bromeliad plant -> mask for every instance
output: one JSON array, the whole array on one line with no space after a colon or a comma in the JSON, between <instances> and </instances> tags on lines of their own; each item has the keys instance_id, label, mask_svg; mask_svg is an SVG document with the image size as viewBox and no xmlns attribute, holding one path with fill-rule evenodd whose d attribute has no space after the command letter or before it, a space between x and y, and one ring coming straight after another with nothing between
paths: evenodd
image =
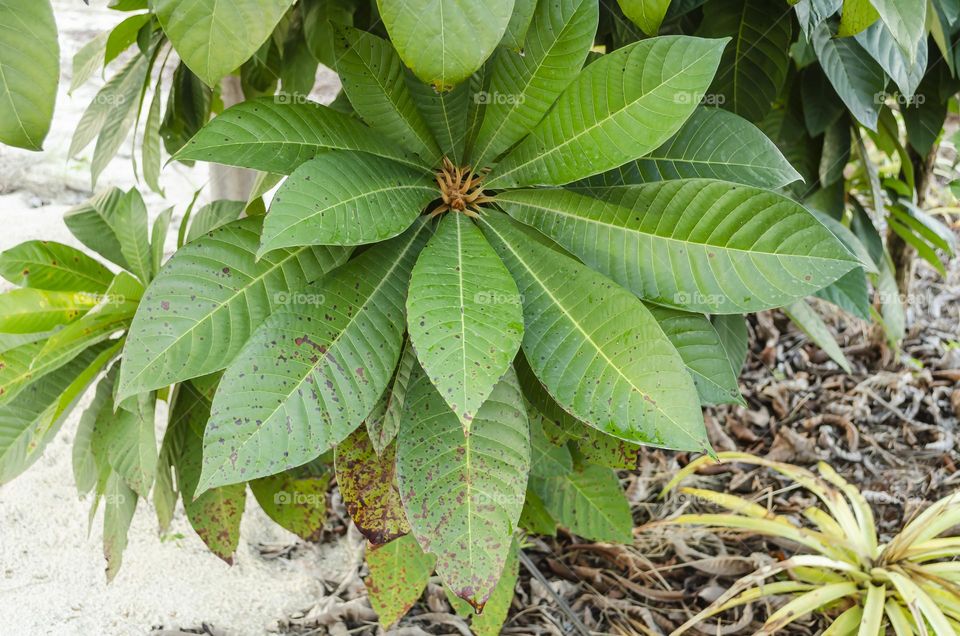
<instances>
[{"instance_id":1,"label":"bromeliad plant","mask_svg":"<svg viewBox=\"0 0 960 636\"><path fill-rule=\"evenodd\" d=\"M939 500L904 526L900 533L884 544L880 542L872 510L860 492L825 463L818 464L819 475L802 468L741 453L721 453L720 461L761 466L777 471L817 497L826 509L815 506L803 510L804 524L741 497L695 488L682 488L681 492L727 510L716 514L685 514L656 524L702 526L717 530L730 529L787 540L797 546L800 552L776 564L763 567L741 579L712 604L674 632L677 636L709 617L739 606L772 597L789 596L795 597L771 614L758 634L773 634L816 611L831 615L831 624L824 635L857 634L868 636L929 634L946 635L960 632L960 537L941 535L960 524L960 493ZM664 495L712 460L706 457L687 464L663 490Z\"/></svg>"}]
</instances>

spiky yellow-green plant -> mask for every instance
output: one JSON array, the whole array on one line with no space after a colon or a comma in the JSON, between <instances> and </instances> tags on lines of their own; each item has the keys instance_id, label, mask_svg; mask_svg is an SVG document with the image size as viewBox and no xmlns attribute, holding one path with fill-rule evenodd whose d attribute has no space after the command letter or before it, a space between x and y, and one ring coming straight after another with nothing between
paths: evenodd
<instances>
[{"instance_id":1,"label":"spiky yellow-green plant","mask_svg":"<svg viewBox=\"0 0 960 636\"><path fill-rule=\"evenodd\" d=\"M783 595L795 597L771 615L756 635L774 634L792 622L819 610L836 617L823 636L847 635L880 636L890 628L899 636L943 636L960 634L960 536L940 536L960 523L960 491L936 502L911 521L887 544L880 543L872 510L861 493L825 463L818 464L819 475L800 467L739 453L722 453L719 461L745 463L773 469L814 494L824 507L812 506L803 511L804 524L737 496L694 488L681 488L682 492L724 508L728 512L713 514L686 514L654 524L698 525L715 529L735 529L788 540L802 547L799 553L776 564L764 566L741 579L712 604L672 633L677 636L697 623L720 612L764 598ZM684 479L714 460L705 456L684 467L663 490L662 496L674 488Z\"/></svg>"}]
</instances>

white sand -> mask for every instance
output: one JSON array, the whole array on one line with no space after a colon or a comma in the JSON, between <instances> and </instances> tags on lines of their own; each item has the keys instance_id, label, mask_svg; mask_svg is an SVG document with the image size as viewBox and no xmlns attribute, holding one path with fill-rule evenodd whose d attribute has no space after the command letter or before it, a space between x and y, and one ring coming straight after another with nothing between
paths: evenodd
<instances>
[{"instance_id":1,"label":"white sand","mask_svg":"<svg viewBox=\"0 0 960 636\"><path fill-rule=\"evenodd\" d=\"M296 537L273 524L249 497L235 566L229 567L207 551L179 510L168 539L160 539L151 503L141 501L130 532L122 569L112 585L104 581L102 549L102 513L97 515L87 536L88 501L79 501L71 474L71 444L79 414L77 410L37 464L0 491L0 633L22 635L109 635L146 634L154 628L195 628L206 622L230 634L264 634L271 622L312 606L323 594L321 579L339 581L348 560L341 545L311 546L301 545L290 559L263 559L254 545L282 546L297 543ZM91 36L119 22L126 15L104 9L107 0L94 0L90 9L79 0L54 0L61 37L63 74L54 127L41 154L0 147L0 251L29 239L50 239L77 245L61 221L63 212L89 196L89 147L85 161L66 161L66 153L73 130L102 81L97 77L70 97L66 93L70 79L70 58ZM206 167L191 170L172 165L163 170L162 183L167 190L168 204L156 195L146 196L152 215L175 203L177 220L193 192L207 181ZM128 142L102 176L98 189L113 185L128 188L134 185ZM327 96L336 82L326 77Z\"/></svg>"}]
</instances>

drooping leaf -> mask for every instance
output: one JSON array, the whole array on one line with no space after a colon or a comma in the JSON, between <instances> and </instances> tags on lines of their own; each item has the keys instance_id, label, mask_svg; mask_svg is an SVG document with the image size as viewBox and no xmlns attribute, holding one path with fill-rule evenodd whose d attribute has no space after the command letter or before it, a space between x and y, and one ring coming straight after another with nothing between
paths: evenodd
<instances>
[{"instance_id":1,"label":"drooping leaf","mask_svg":"<svg viewBox=\"0 0 960 636\"><path fill-rule=\"evenodd\" d=\"M521 528L530 533L552 536L556 534L557 522L546 509L541 498L532 487L528 487L524 506L519 524Z\"/></svg>"},{"instance_id":2,"label":"drooping leaf","mask_svg":"<svg viewBox=\"0 0 960 636\"><path fill-rule=\"evenodd\" d=\"M465 601L452 595L449 589L445 589L449 601L459 615L465 618L470 618L470 631L475 636L499 636L508 615L511 604L516 595L515 590L519 574L519 547L514 539L501 577L489 600L479 614Z\"/></svg>"},{"instance_id":3,"label":"drooping leaf","mask_svg":"<svg viewBox=\"0 0 960 636\"><path fill-rule=\"evenodd\" d=\"M527 410L530 424L531 458L531 467L530 472L531 476L544 478L565 475L573 470L572 458L568 449L564 446L556 445L549 440L544 432L544 416L532 406L528 406Z\"/></svg>"},{"instance_id":4,"label":"drooping leaf","mask_svg":"<svg viewBox=\"0 0 960 636\"><path fill-rule=\"evenodd\" d=\"M777 146L755 126L732 112L715 108L698 108L675 135L661 146L642 158L613 170L580 182L575 186L596 193L604 187L689 178L709 178L776 190L802 178L781 153Z\"/></svg>"},{"instance_id":5,"label":"drooping leaf","mask_svg":"<svg viewBox=\"0 0 960 636\"><path fill-rule=\"evenodd\" d=\"M102 412L112 407L112 390L118 367L114 366L110 371L98 384L92 401L84 411L77 426L72 449L72 462L73 472L78 492L82 496L87 494L95 487L98 477L97 461L92 448L92 441L96 423Z\"/></svg>"},{"instance_id":6,"label":"drooping leaf","mask_svg":"<svg viewBox=\"0 0 960 636\"><path fill-rule=\"evenodd\" d=\"M823 147L818 171L822 188L828 188L842 180L844 169L850 159L852 138L848 118L843 116L828 127L824 134Z\"/></svg>"},{"instance_id":7,"label":"drooping leaf","mask_svg":"<svg viewBox=\"0 0 960 636\"><path fill-rule=\"evenodd\" d=\"M401 353L406 289L414 260L430 232L421 221L403 236L371 249L312 286L299 286L289 293L284 306L262 324L228 367L216 396L205 435L204 470L200 490L269 475L304 464L346 438L373 409L389 383Z\"/></svg>"},{"instance_id":8,"label":"drooping leaf","mask_svg":"<svg viewBox=\"0 0 960 636\"><path fill-rule=\"evenodd\" d=\"M121 368L119 399L144 391L159 389L176 382L208 374L226 367L253 331L277 307L283 304L290 289L298 289L338 266L347 258L349 251L338 248L301 248L275 251L259 260L255 258L262 218L254 217L240 220L217 229L178 251L170 260L146 292L131 326Z\"/></svg>"},{"instance_id":9,"label":"drooping leaf","mask_svg":"<svg viewBox=\"0 0 960 636\"><path fill-rule=\"evenodd\" d=\"M280 248L304 245L357 245L378 242L398 235L410 226L429 202L439 196L437 185L426 175L388 160L355 153L325 153L299 167L283 184L274 197L264 225L259 256Z\"/></svg>"},{"instance_id":10,"label":"drooping leaf","mask_svg":"<svg viewBox=\"0 0 960 636\"><path fill-rule=\"evenodd\" d=\"M745 318L737 314L713 315L712 320L735 375L738 376L745 365L749 348L749 335Z\"/></svg>"},{"instance_id":11,"label":"drooping leaf","mask_svg":"<svg viewBox=\"0 0 960 636\"><path fill-rule=\"evenodd\" d=\"M908 57L897 44L889 30L883 22L877 21L867 29L856 36L856 40L890 77L899 89L904 99L908 101L913 98L927 69L928 55L928 50L926 38L920 41L915 62L910 62Z\"/></svg>"},{"instance_id":12,"label":"drooping leaf","mask_svg":"<svg viewBox=\"0 0 960 636\"><path fill-rule=\"evenodd\" d=\"M280 103L276 98L257 98L231 107L210 122L176 154L175 159L206 161L290 175L297 167L326 150L333 149L360 151L420 168L423 162L400 148L354 118L313 102Z\"/></svg>"},{"instance_id":13,"label":"drooping leaf","mask_svg":"<svg viewBox=\"0 0 960 636\"><path fill-rule=\"evenodd\" d=\"M382 455L396 436L399 430L408 387L411 376L417 365L416 355L408 340L404 346L403 352L389 388L382 397L376 408L367 416L365 423L369 438L377 454Z\"/></svg>"},{"instance_id":14,"label":"drooping leaf","mask_svg":"<svg viewBox=\"0 0 960 636\"><path fill-rule=\"evenodd\" d=\"M87 82L96 72L101 70L104 66L105 48L109 32L106 31L98 34L86 43L74 56L72 62L72 71L71 84L67 95L71 95L78 88Z\"/></svg>"},{"instance_id":15,"label":"drooping leaf","mask_svg":"<svg viewBox=\"0 0 960 636\"><path fill-rule=\"evenodd\" d=\"M47 290L89 292L93 294L105 292L113 276L109 270L91 257L77 249L60 243L49 241L27 241L5 251L0 256L0 275L15 285Z\"/></svg>"},{"instance_id":16,"label":"drooping leaf","mask_svg":"<svg viewBox=\"0 0 960 636\"><path fill-rule=\"evenodd\" d=\"M651 312L680 355L692 376L702 403L707 404L743 404L737 381L737 375L726 354L716 329L704 315L680 311L670 308L653 305L647 305Z\"/></svg>"},{"instance_id":17,"label":"drooping leaf","mask_svg":"<svg viewBox=\"0 0 960 636\"><path fill-rule=\"evenodd\" d=\"M373 546L382 545L408 533L410 529L396 483L396 445L389 445L379 457L365 429L361 426L336 446L335 456L337 480L341 495L350 517Z\"/></svg>"},{"instance_id":18,"label":"drooping leaf","mask_svg":"<svg viewBox=\"0 0 960 636\"><path fill-rule=\"evenodd\" d=\"M117 473L109 473L104 490L105 506L104 510L103 553L107 563L106 572L106 578L108 583L113 580L121 567L123 553L127 545L127 537L137 503L137 496Z\"/></svg>"},{"instance_id":19,"label":"drooping leaf","mask_svg":"<svg viewBox=\"0 0 960 636\"><path fill-rule=\"evenodd\" d=\"M95 295L80 292L50 291L28 288L19 288L0 294L0 332L24 334L48 331L77 319L87 310L94 306L97 301Z\"/></svg>"},{"instance_id":20,"label":"drooping leaf","mask_svg":"<svg viewBox=\"0 0 960 636\"><path fill-rule=\"evenodd\" d=\"M530 464L529 430L523 401L515 374L511 369L496 387L473 421L469 436L465 436L460 420L448 408L425 374L420 374L410 389L398 438L397 473L401 495L413 533L425 551L437 554L437 572L455 594L481 609L495 588L505 564L522 508Z\"/></svg>"},{"instance_id":21,"label":"drooping leaf","mask_svg":"<svg viewBox=\"0 0 960 636\"><path fill-rule=\"evenodd\" d=\"M151 230L150 246L153 276L160 272L165 257L166 241L172 218L173 211L173 207L169 207L158 215L154 220Z\"/></svg>"},{"instance_id":22,"label":"drooping leaf","mask_svg":"<svg viewBox=\"0 0 960 636\"><path fill-rule=\"evenodd\" d=\"M284 14L293 4L295 0L234 0L230 2L215 0L152 0L151 7L180 57L193 72L209 86L215 87L223 77L238 68L257 51L268 38Z\"/></svg>"},{"instance_id":23,"label":"drooping leaf","mask_svg":"<svg viewBox=\"0 0 960 636\"><path fill-rule=\"evenodd\" d=\"M367 550L366 560L370 573L366 585L371 605L378 615L381 625L386 629L401 619L420 597L425 589L435 568L436 558L423 552L413 535L405 535L377 548Z\"/></svg>"},{"instance_id":24,"label":"drooping leaf","mask_svg":"<svg viewBox=\"0 0 960 636\"><path fill-rule=\"evenodd\" d=\"M611 469L588 464L583 470L552 478L532 480L532 486L542 499L546 508L560 524L579 536L595 541L608 541L628 543L632 540L632 529L633 523L628 504L615 473Z\"/></svg>"},{"instance_id":25,"label":"drooping leaf","mask_svg":"<svg viewBox=\"0 0 960 636\"><path fill-rule=\"evenodd\" d=\"M823 69L837 93L854 117L862 124L872 130L876 129L881 101L876 96L883 93L887 81L882 69L854 38L833 38L828 23L824 22L811 33L811 40Z\"/></svg>"},{"instance_id":26,"label":"drooping leaf","mask_svg":"<svg viewBox=\"0 0 960 636\"><path fill-rule=\"evenodd\" d=\"M489 88L475 95L475 99L482 98L485 103L484 118L471 154L470 165L482 167L489 165L496 157L519 141L537 125L556 99L581 70L597 29L599 4L586 0L563 0L559 2L539 2L530 27L528 43L522 51L502 51L493 59Z\"/></svg>"},{"instance_id":27,"label":"drooping leaf","mask_svg":"<svg viewBox=\"0 0 960 636\"><path fill-rule=\"evenodd\" d=\"M377 0L380 16L400 56L421 80L442 90L447 90L466 79L484 63L504 36L514 8L514 0L475 0L468 2L457 0Z\"/></svg>"},{"instance_id":28,"label":"drooping leaf","mask_svg":"<svg viewBox=\"0 0 960 636\"><path fill-rule=\"evenodd\" d=\"M601 430L626 440L672 448L699 450L709 449L695 388L681 358L648 310L638 299L599 274L545 244L534 233L502 215L487 214L484 218L483 231L516 279L523 299L525 326L523 349L532 369L554 399L576 417Z\"/></svg>"},{"instance_id":29,"label":"drooping leaf","mask_svg":"<svg viewBox=\"0 0 960 636\"><path fill-rule=\"evenodd\" d=\"M161 123L160 132L165 148L169 154L174 155L209 122L213 104L213 91L182 63L174 70L164 116Z\"/></svg>"},{"instance_id":30,"label":"drooping leaf","mask_svg":"<svg viewBox=\"0 0 960 636\"><path fill-rule=\"evenodd\" d=\"M250 487L258 502L268 516L278 524L306 541L319 541L327 515L327 492L331 478L330 472L319 475L300 475L295 471L290 471L250 481Z\"/></svg>"},{"instance_id":31,"label":"drooping leaf","mask_svg":"<svg viewBox=\"0 0 960 636\"><path fill-rule=\"evenodd\" d=\"M847 373L851 373L851 368L849 362L839 346L829 328L807 302L800 300L783 309L784 313L818 346L822 349Z\"/></svg>"},{"instance_id":32,"label":"drooping leaf","mask_svg":"<svg viewBox=\"0 0 960 636\"><path fill-rule=\"evenodd\" d=\"M465 215L451 212L442 219L438 229L421 254L413 271L407 303L409 337L424 370L453 412L457 414L467 432L478 410L510 367L522 341L523 315L520 296L515 281L477 227Z\"/></svg>"},{"instance_id":33,"label":"drooping leaf","mask_svg":"<svg viewBox=\"0 0 960 636\"><path fill-rule=\"evenodd\" d=\"M158 453L155 432L155 395L148 393L138 395L129 407L122 404L101 410L95 424L94 438L99 438L99 443L112 470L122 478L128 487L142 497L147 498L155 477L158 461Z\"/></svg>"},{"instance_id":34,"label":"drooping leaf","mask_svg":"<svg viewBox=\"0 0 960 636\"><path fill-rule=\"evenodd\" d=\"M526 185L561 185L606 171L638 158L660 146L678 130L697 106L712 80L726 40L710 40L681 36L668 36L637 42L603 56L580 73L559 97L553 107L527 138L518 144L491 173L487 186L494 189Z\"/></svg>"},{"instance_id":35,"label":"drooping leaf","mask_svg":"<svg viewBox=\"0 0 960 636\"><path fill-rule=\"evenodd\" d=\"M618 0L619 5L625 15L638 26L647 36L656 36L670 6L671 0Z\"/></svg>"},{"instance_id":36,"label":"drooping leaf","mask_svg":"<svg viewBox=\"0 0 960 636\"><path fill-rule=\"evenodd\" d=\"M497 199L513 217L544 232L590 265L646 300L682 309L707 313L745 313L783 305L806 296L836 280L859 263L837 238L803 207L782 196L755 188L716 181L693 179L607 189L602 200L562 190L518 190L502 194Z\"/></svg>"},{"instance_id":37,"label":"drooping leaf","mask_svg":"<svg viewBox=\"0 0 960 636\"><path fill-rule=\"evenodd\" d=\"M187 518L198 535L213 553L229 564L239 542L240 520L245 507L246 497L245 483L213 489L196 496L202 461L202 431L210 412L210 398L191 382L179 384L176 401L172 407L171 426L175 427L176 443L179 453L175 459L175 468Z\"/></svg>"},{"instance_id":38,"label":"drooping leaf","mask_svg":"<svg viewBox=\"0 0 960 636\"><path fill-rule=\"evenodd\" d=\"M777 3L766 0L714 0L704 5L704 20L698 34L704 37L731 37L732 41L725 51L710 91L711 96L718 95L717 103L754 123L763 118L779 95L790 67L789 46L792 40L792 22L790 13Z\"/></svg>"},{"instance_id":39,"label":"drooping leaf","mask_svg":"<svg viewBox=\"0 0 960 636\"><path fill-rule=\"evenodd\" d=\"M367 32L337 26L336 70L340 77L344 91L356 112L373 129L419 156L431 168L438 163L441 152L417 107L404 80L403 66L393 44Z\"/></svg>"},{"instance_id":40,"label":"drooping leaf","mask_svg":"<svg viewBox=\"0 0 960 636\"><path fill-rule=\"evenodd\" d=\"M927 9L927 3L907 0L871 0L873 5L899 45L907 52L908 60L912 63L916 62L919 43L927 37L926 17Z\"/></svg>"},{"instance_id":41,"label":"drooping leaf","mask_svg":"<svg viewBox=\"0 0 960 636\"><path fill-rule=\"evenodd\" d=\"M0 143L32 150L41 150L52 120L60 72L58 34L50 0L0 0L0 96Z\"/></svg>"},{"instance_id":42,"label":"drooping leaf","mask_svg":"<svg viewBox=\"0 0 960 636\"><path fill-rule=\"evenodd\" d=\"M141 145L141 159L144 178L145 183L155 192L163 196L164 192L159 183L159 179L162 166L160 127L162 122L160 81L158 81L152 97L144 128Z\"/></svg>"}]
</instances>

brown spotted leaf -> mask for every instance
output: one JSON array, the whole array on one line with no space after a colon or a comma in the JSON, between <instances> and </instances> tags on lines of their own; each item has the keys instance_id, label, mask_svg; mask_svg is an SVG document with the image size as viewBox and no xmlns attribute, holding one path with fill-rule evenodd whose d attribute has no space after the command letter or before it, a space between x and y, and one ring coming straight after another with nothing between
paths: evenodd
<instances>
[{"instance_id":1,"label":"brown spotted leaf","mask_svg":"<svg viewBox=\"0 0 960 636\"><path fill-rule=\"evenodd\" d=\"M181 492L187 517L196 532L212 552L231 565L239 541L240 521L245 507L246 487L244 483L211 489L194 498L201 472L203 439L199 433L208 419L211 402L191 383L184 383L179 385L171 416L170 425L176 427L174 445L180 452L174 460L178 484Z\"/></svg>"},{"instance_id":2,"label":"brown spotted leaf","mask_svg":"<svg viewBox=\"0 0 960 636\"><path fill-rule=\"evenodd\" d=\"M519 548L515 539L512 545L501 577L482 613L478 614L464 601L455 597L451 597L449 590L446 590L449 599L455 610L463 617L471 617L470 629L474 636L496 636L500 634L514 596L519 573L519 560L518 556Z\"/></svg>"},{"instance_id":3,"label":"brown spotted leaf","mask_svg":"<svg viewBox=\"0 0 960 636\"><path fill-rule=\"evenodd\" d=\"M259 479L250 482L250 488L264 512L279 525L307 541L319 541L326 518L327 504L327 492L332 476L328 473L317 476L300 476L289 471Z\"/></svg>"},{"instance_id":4,"label":"brown spotted leaf","mask_svg":"<svg viewBox=\"0 0 960 636\"><path fill-rule=\"evenodd\" d=\"M413 535L406 535L380 547L367 549L366 560L370 574L366 581L367 588L371 605L378 615L381 624L385 629L404 616L422 594L434 569L436 560L433 555L424 554Z\"/></svg>"},{"instance_id":5,"label":"brown spotted leaf","mask_svg":"<svg viewBox=\"0 0 960 636\"><path fill-rule=\"evenodd\" d=\"M211 418L204 435L204 467L200 490L275 474L308 462L346 438L373 409L389 383L401 353L405 315L404 305L410 273L417 255L430 234L427 224L420 220L402 236L371 248L316 284L291 293L285 306L274 314L257 330L224 374L213 402Z\"/></svg>"},{"instance_id":6,"label":"brown spotted leaf","mask_svg":"<svg viewBox=\"0 0 960 636\"><path fill-rule=\"evenodd\" d=\"M422 371L412 383L398 439L397 470L401 495L413 533L425 551L437 554L437 573L456 594L481 609L499 580L522 509L530 465L529 428L516 374L510 369L480 409L467 437L458 419Z\"/></svg>"},{"instance_id":7,"label":"brown spotted leaf","mask_svg":"<svg viewBox=\"0 0 960 636\"><path fill-rule=\"evenodd\" d=\"M410 529L396 485L396 445L389 445L382 455L378 456L365 429L361 427L336 446L335 455L337 482L348 512L358 528L374 546L382 545L408 533Z\"/></svg>"}]
</instances>

